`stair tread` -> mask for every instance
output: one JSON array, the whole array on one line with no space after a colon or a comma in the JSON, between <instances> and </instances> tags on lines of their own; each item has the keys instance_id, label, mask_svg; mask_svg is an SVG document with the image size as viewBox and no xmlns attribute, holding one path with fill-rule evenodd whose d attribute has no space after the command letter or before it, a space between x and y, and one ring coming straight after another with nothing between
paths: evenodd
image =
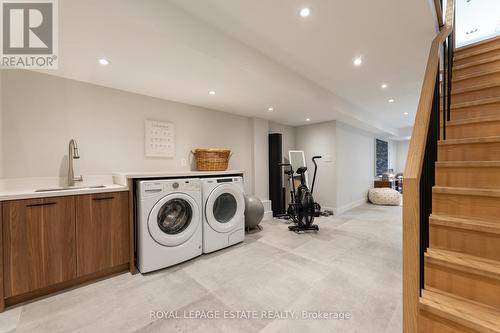
<instances>
[{"instance_id":1,"label":"stair tread","mask_svg":"<svg viewBox=\"0 0 500 333\"><path fill-rule=\"evenodd\" d=\"M500 121L500 115L489 115L491 116L486 116L470 118L456 120L452 120L447 122L447 126L450 126L476 123L487 122L496 121Z\"/></svg>"},{"instance_id":2,"label":"stair tread","mask_svg":"<svg viewBox=\"0 0 500 333\"><path fill-rule=\"evenodd\" d=\"M453 67L453 71L456 71L464 69L481 65L494 62L496 61L500 61L500 55L492 57L491 57L484 59L473 61L464 64L454 65Z\"/></svg>"},{"instance_id":3,"label":"stair tread","mask_svg":"<svg viewBox=\"0 0 500 333\"><path fill-rule=\"evenodd\" d=\"M490 189L474 188L452 187L438 186L434 186L432 191L434 192L432 193L443 194L468 195L477 196L500 197L500 189Z\"/></svg>"},{"instance_id":4,"label":"stair tread","mask_svg":"<svg viewBox=\"0 0 500 333\"><path fill-rule=\"evenodd\" d=\"M454 61L465 59L469 57L470 57L490 52L500 49L500 45L493 44L493 45L488 46L481 49L480 49L469 51L464 50L458 54L457 53L454 57Z\"/></svg>"},{"instance_id":5,"label":"stair tread","mask_svg":"<svg viewBox=\"0 0 500 333\"><path fill-rule=\"evenodd\" d=\"M485 232L489 233L500 234L500 223L491 221L463 218L445 215L435 214L431 214L430 219L430 224L445 226L463 229Z\"/></svg>"},{"instance_id":6,"label":"stair tread","mask_svg":"<svg viewBox=\"0 0 500 333\"><path fill-rule=\"evenodd\" d=\"M455 49L456 54L459 54L467 50L474 48L478 46L485 45L494 42L498 41L500 38L499 36L495 36L475 42L467 45L461 46Z\"/></svg>"},{"instance_id":7,"label":"stair tread","mask_svg":"<svg viewBox=\"0 0 500 333\"><path fill-rule=\"evenodd\" d=\"M439 316L457 323L461 325L479 332L496 333L500 333L500 312L490 307L481 305L474 302L441 292L433 291L423 289L419 302L422 309Z\"/></svg>"},{"instance_id":8,"label":"stair tread","mask_svg":"<svg viewBox=\"0 0 500 333\"><path fill-rule=\"evenodd\" d=\"M500 167L500 161L439 161L435 163L436 167L489 167Z\"/></svg>"},{"instance_id":9,"label":"stair tread","mask_svg":"<svg viewBox=\"0 0 500 333\"><path fill-rule=\"evenodd\" d=\"M452 95L454 95L471 92L478 91L485 89L493 88L498 87L500 86L500 82L487 82L489 83L478 84L469 86L464 88L454 89L452 87Z\"/></svg>"},{"instance_id":10,"label":"stair tread","mask_svg":"<svg viewBox=\"0 0 500 333\"><path fill-rule=\"evenodd\" d=\"M451 105L451 109L468 108L466 107L485 105L487 104L500 103L500 97L494 97L490 98L486 98L478 100L468 101L469 102L452 103Z\"/></svg>"},{"instance_id":11,"label":"stair tread","mask_svg":"<svg viewBox=\"0 0 500 333\"><path fill-rule=\"evenodd\" d=\"M455 82L461 81L474 78L500 73L500 66L499 68L486 71L483 70L467 74L457 75L453 76L452 80ZM497 59L500 60L500 57Z\"/></svg>"},{"instance_id":12,"label":"stair tread","mask_svg":"<svg viewBox=\"0 0 500 333\"><path fill-rule=\"evenodd\" d=\"M428 263L438 264L442 266L478 275L500 280L500 261L493 260L453 251L439 249L429 248L425 254L425 262Z\"/></svg>"},{"instance_id":13,"label":"stair tread","mask_svg":"<svg viewBox=\"0 0 500 333\"><path fill-rule=\"evenodd\" d=\"M486 143L491 143L500 142L500 136L490 136L488 137L477 137L471 138L451 139L441 140L437 143L442 146L447 145L467 144Z\"/></svg>"}]
</instances>

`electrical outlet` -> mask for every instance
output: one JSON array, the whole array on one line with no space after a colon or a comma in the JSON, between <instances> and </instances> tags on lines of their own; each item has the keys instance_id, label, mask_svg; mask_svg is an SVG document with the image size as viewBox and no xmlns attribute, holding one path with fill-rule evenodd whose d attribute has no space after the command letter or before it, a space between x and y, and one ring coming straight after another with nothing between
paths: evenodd
<instances>
[{"instance_id":1,"label":"electrical outlet","mask_svg":"<svg viewBox=\"0 0 500 333\"><path fill-rule=\"evenodd\" d=\"M181 158L181 166L185 167L186 165L187 167L187 159L183 158L182 160Z\"/></svg>"}]
</instances>

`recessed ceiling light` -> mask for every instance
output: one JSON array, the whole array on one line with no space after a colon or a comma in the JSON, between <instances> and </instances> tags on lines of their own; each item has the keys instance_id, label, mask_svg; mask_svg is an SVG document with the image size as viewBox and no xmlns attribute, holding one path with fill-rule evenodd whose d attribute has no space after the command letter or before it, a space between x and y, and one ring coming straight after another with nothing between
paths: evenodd
<instances>
[{"instance_id":1,"label":"recessed ceiling light","mask_svg":"<svg viewBox=\"0 0 500 333\"><path fill-rule=\"evenodd\" d=\"M382 85L381 83L381 88L384 89L388 87L388 85L384 83Z\"/></svg>"},{"instance_id":2,"label":"recessed ceiling light","mask_svg":"<svg viewBox=\"0 0 500 333\"><path fill-rule=\"evenodd\" d=\"M305 7L301 9L299 13L301 17L307 17L309 16L311 12L310 8L306 7Z\"/></svg>"},{"instance_id":3,"label":"recessed ceiling light","mask_svg":"<svg viewBox=\"0 0 500 333\"><path fill-rule=\"evenodd\" d=\"M274 111L274 108L273 107L269 107L268 110L270 112Z\"/></svg>"},{"instance_id":4,"label":"recessed ceiling light","mask_svg":"<svg viewBox=\"0 0 500 333\"><path fill-rule=\"evenodd\" d=\"M409 113L408 112L404 112L404 115L408 115Z\"/></svg>"},{"instance_id":5,"label":"recessed ceiling light","mask_svg":"<svg viewBox=\"0 0 500 333\"><path fill-rule=\"evenodd\" d=\"M391 99L388 100L389 103L393 103L395 100L391 98Z\"/></svg>"},{"instance_id":6,"label":"recessed ceiling light","mask_svg":"<svg viewBox=\"0 0 500 333\"><path fill-rule=\"evenodd\" d=\"M214 95L217 93L213 90L210 90L208 93L208 94L213 96Z\"/></svg>"},{"instance_id":7,"label":"recessed ceiling light","mask_svg":"<svg viewBox=\"0 0 500 333\"><path fill-rule=\"evenodd\" d=\"M108 59L104 58L99 58L98 60L99 64L104 65L109 65L111 63Z\"/></svg>"},{"instance_id":8,"label":"recessed ceiling light","mask_svg":"<svg viewBox=\"0 0 500 333\"><path fill-rule=\"evenodd\" d=\"M360 57L356 57L358 58L355 58L353 62L355 66L360 66L362 63L362 58Z\"/></svg>"},{"instance_id":9,"label":"recessed ceiling light","mask_svg":"<svg viewBox=\"0 0 500 333\"><path fill-rule=\"evenodd\" d=\"M309 122L310 120L310 118L306 118L306 121Z\"/></svg>"}]
</instances>

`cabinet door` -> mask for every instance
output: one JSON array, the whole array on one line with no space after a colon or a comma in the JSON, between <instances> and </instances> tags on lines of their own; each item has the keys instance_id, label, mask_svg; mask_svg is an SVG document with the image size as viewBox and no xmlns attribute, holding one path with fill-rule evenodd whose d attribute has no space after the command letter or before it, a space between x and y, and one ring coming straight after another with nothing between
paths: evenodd
<instances>
[{"instance_id":1,"label":"cabinet door","mask_svg":"<svg viewBox=\"0 0 500 333\"><path fill-rule=\"evenodd\" d=\"M18 295L72 279L76 277L76 251L75 228L75 197L61 197L39 199L8 201L3 203L3 222L5 297Z\"/></svg>"},{"instance_id":2,"label":"cabinet door","mask_svg":"<svg viewBox=\"0 0 500 333\"><path fill-rule=\"evenodd\" d=\"M115 193L108 193L85 195L77 197L77 266L78 276L82 276L130 262L129 261L129 235L128 192L117 192Z\"/></svg>"}]
</instances>

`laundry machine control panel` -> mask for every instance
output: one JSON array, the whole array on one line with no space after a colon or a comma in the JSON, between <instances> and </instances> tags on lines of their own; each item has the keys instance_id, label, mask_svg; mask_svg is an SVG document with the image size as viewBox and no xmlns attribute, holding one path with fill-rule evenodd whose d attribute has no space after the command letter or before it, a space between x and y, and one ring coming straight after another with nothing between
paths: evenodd
<instances>
[{"instance_id":1,"label":"laundry machine control panel","mask_svg":"<svg viewBox=\"0 0 500 333\"><path fill-rule=\"evenodd\" d=\"M174 192L197 191L201 191L201 182L197 179L184 179L180 180L171 180L151 181L147 181L141 182L141 192L145 195L153 195L162 192Z\"/></svg>"}]
</instances>

